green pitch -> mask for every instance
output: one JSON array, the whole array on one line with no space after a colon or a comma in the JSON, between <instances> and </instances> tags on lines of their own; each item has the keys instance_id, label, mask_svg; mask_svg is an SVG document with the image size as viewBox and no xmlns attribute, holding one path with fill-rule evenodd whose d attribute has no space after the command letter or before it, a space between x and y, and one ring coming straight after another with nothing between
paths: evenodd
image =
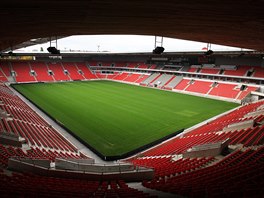
<instances>
[{"instance_id":1,"label":"green pitch","mask_svg":"<svg viewBox=\"0 0 264 198\"><path fill-rule=\"evenodd\" d=\"M160 138L184 128L188 128L209 118L238 106L237 104L193 96L130 85L115 82L105 81L91 81L87 82L49 83L13 85L16 89L48 113L55 119L62 123L69 129L76 134L90 145L106 156L113 155L121 155Z\"/></svg>"}]
</instances>

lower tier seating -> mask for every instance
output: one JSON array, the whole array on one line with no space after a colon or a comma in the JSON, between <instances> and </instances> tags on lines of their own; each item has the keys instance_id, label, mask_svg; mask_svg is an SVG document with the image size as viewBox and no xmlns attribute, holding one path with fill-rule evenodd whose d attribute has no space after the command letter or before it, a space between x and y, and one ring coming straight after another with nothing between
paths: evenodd
<instances>
[{"instance_id":1,"label":"lower tier seating","mask_svg":"<svg viewBox=\"0 0 264 198\"><path fill-rule=\"evenodd\" d=\"M209 93L209 95L224 97L229 98L233 98L235 99L240 91L240 89L235 89L237 85L235 84L231 84L219 83L217 86L212 89Z\"/></svg>"},{"instance_id":2,"label":"lower tier seating","mask_svg":"<svg viewBox=\"0 0 264 198\"><path fill-rule=\"evenodd\" d=\"M87 79L97 79L97 78L86 65L85 63L78 63L77 61L76 65L77 69L81 71L82 72L84 77Z\"/></svg>"},{"instance_id":3,"label":"lower tier seating","mask_svg":"<svg viewBox=\"0 0 264 198\"><path fill-rule=\"evenodd\" d=\"M74 146L52 127L42 118L33 110L26 105L19 97L14 95L14 94L8 87L4 85L0 85L0 100L2 101L2 105L0 108L8 114L8 118L4 118L0 120L1 126L4 131L10 133L14 133L19 136L25 138L30 146L38 147L39 148L54 149L58 151L62 151L72 153L78 152L75 146Z\"/></svg>"},{"instance_id":4,"label":"lower tier seating","mask_svg":"<svg viewBox=\"0 0 264 198\"><path fill-rule=\"evenodd\" d=\"M255 150L254 149L238 150L229 155L217 163L211 166L189 172L184 172L181 174L167 178L155 179L149 182L145 181L143 185L149 188L177 194L189 197L257 197L261 198L263 194L264 176L264 166L263 162L264 156L264 146Z\"/></svg>"},{"instance_id":5,"label":"lower tier seating","mask_svg":"<svg viewBox=\"0 0 264 198\"><path fill-rule=\"evenodd\" d=\"M248 70L249 70L253 67L249 66L237 66L237 69L235 70L226 70L224 71L224 75L240 76L245 76Z\"/></svg>"},{"instance_id":6,"label":"lower tier seating","mask_svg":"<svg viewBox=\"0 0 264 198\"><path fill-rule=\"evenodd\" d=\"M193 84L189 84L191 85L189 86L185 89L187 91L199 93L206 94L211 88L212 82L202 81L195 80Z\"/></svg>"},{"instance_id":7,"label":"lower tier seating","mask_svg":"<svg viewBox=\"0 0 264 198\"><path fill-rule=\"evenodd\" d=\"M64 68L63 68L61 63L48 63L47 66L49 69L50 70L53 72L53 76L56 81L66 81L71 80L69 75L66 74L64 70Z\"/></svg>"},{"instance_id":8,"label":"lower tier seating","mask_svg":"<svg viewBox=\"0 0 264 198\"><path fill-rule=\"evenodd\" d=\"M149 150L144 153L144 156L158 156L169 155L180 154L184 152L189 148L198 145L217 142L225 140L228 138L231 140L231 144L245 144L245 146L253 146L260 145L264 144L263 134L264 130L263 125L255 126L251 128L247 128L235 131L230 131L222 132L223 129L230 124L237 123L247 120L252 119L257 119L262 116L257 116L248 118L244 118L244 116L251 112L253 112L264 105L264 100L259 102L242 106L234 111L227 114L218 118L199 127L187 133L180 137L177 137L161 145Z\"/></svg>"},{"instance_id":9,"label":"lower tier seating","mask_svg":"<svg viewBox=\"0 0 264 198\"><path fill-rule=\"evenodd\" d=\"M173 88L179 90L184 90L188 85L190 81L191 80L184 79L182 80L181 81L178 85L177 85Z\"/></svg>"},{"instance_id":10,"label":"lower tier seating","mask_svg":"<svg viewBox=\"0 0 264 198\"><path fill-rule=\"evenodd\" d=\"M205 165L214 161L213 157L204 158L206 157L198 158L183 158L174 161L170 156L163 156L165 157L149 158L138 158L131 161L134 165L138 165L150 168L154 168L155 170L155 178L158 179L158 178L173 175L184 172L188 172L188 171L197 169Z\"/></svg>"},{"instance_id":11,"label":"lower tier seating","mask_svg":"<svg viewBox=\"0 0 264 198\"><path fill-rule=\"evenodd\" d=\"M36 148L32 147L28 148L30 149L24 150L18 147L8 146L7 146L0 144L0 155L1 159L0 163L0 167L5 168L7 168L8 163L8 159L11 157L25 157L33 159L46 159L51 161L55 161L55 158L61 158L65 159L69 158L74 159L80 159L89 158L84 155L80 153L72 153L60 151L56 151L52 149Z\"/></svg>"},{"instance_id":12,"label":"lower tier seating","mask_svg":"<svg viewBox=\"0 0 264 198\"><path fill-rule=\"evenodd\" d=\"M141 74L131 74L125 79L124 80L124 81L129 82L134 82L138 80L141 76Z\"/></svg>"},{"instance_id":13,"label":"lower tier seating","mask_svg":"<svg viewBox=\"0 0 264 198\"><path fill-rule=\"evenodd\" d=\"M90 181L78 179L68 179L39 176L31 174L26 174L14 173L14 172L10 175L5 174L4 172L0 172L0 191L1 197L153 197L148 194L143 192L136 189L130 188L125 182L121 180L113 181L101 181L103 182L95 181Z\"/></svg>"},{"instance_id":14,"label":"lower tier seating","mask_svg":"<svg viewBox=\"0 0 264 198\"><path fill-rule=\"evenodd\" d=\"M36 78L38 82L47 82L54 81L53 76L49 74L48 69L46 64L42 62L32 62L31 64L30 62L32 69L33 70L34 70L36 74Z\"/></svg>"},{"instance_id":15,"label":"lower tier seating","mask_svg":"<svg viewBox=\"0 0 264 198\"><path fill-rule=\"evenodd\" d=\"M17 72L15 77L17 82L36 82L36 80L32 74L31 75L31 70L30 65L26 62L16 62L12 63L12 65L13 71Z\"/></svg>"},{"instance_id":16,"label":"lower tier seating","mask_svg":"<svg viewBox=\"0 0 264 198\"><path fill-rule=\"evenodd\" d=\"M84 76L83 75L78 72L80 72L76 66L75 63L71 63L66 62L62 63L62 64L65 70L67 70L71 79L74 80L83 80L84 78Z\"/></svg>"}]
</instances>

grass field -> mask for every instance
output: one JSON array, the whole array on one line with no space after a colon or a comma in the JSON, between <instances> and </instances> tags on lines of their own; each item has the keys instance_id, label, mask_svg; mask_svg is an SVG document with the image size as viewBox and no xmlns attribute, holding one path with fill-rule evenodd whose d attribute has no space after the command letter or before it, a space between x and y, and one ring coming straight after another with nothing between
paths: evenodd
<instances>
[{"instance_id":1,"label":"grass field","mask_svg":"<svg viewBox=\"0 0 264 198\"><path fill-rule=\"evenodd\" d=\"M88 82L47 83L33 84L13 85L16 89L39 106L54 118L61 122L69 129L93 147L106 156L113 155L120 155L172 133L177 131L183 128L187 128L204 120L238 106L237 104L170 92L107 81L92 81Z\"/></svg>"}]
</instances>

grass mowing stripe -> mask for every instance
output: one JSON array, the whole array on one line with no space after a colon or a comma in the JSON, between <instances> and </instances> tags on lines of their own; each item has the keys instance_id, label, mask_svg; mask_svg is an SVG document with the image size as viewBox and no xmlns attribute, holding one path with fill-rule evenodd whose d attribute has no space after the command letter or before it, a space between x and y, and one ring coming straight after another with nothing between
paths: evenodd
<instances>
[{"instance_id":1,"label":"grass mowing stripe","mask_svg":"<svg viewBox=\"0 0 264 198\"><path fill-rule=\"evenodd\" d=\"M34 102L53 117L61 122L68 128L104 155L120 155L172 133L181 129L189 127L200 122L237 106L237 104L210 99L147 88L108 81L91 81L89 82L75 82L53 83L27 84L14 85L17 90Z\"/></svg>"}]
</instances>

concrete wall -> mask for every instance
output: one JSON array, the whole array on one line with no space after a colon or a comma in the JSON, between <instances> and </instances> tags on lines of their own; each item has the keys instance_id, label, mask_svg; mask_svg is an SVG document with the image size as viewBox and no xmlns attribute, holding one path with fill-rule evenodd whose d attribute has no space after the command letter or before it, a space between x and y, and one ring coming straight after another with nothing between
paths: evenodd
<instances>
[{"instance_id":1,"label":"concrete wall","mask_svg":"<svg viewBox=\"0 0 264 198\"><path fill-rule=\"evenodd\" d=\"M28 159L20 158L20 161L24 162L38 166L45 167L43 168L48 168L49 170L51 162L50 160L38 159Z\"/></svg>"},{"instance_id":2,"label":"concrete wall","mask_svg":"<svg viewBox=\"0 0 264 198\"><path fill-rule=\"evenodd\" d=\"M104 173L121 172L128 171L132 171L134 170L134 166L130 164L116 164L110 165L92 164L82 163L74 162L63 159L56 159L55 161L55 165L56 169L70 170L81 171L89 172Z\"/></svg>"},{"instance_id":3,"label":"concrete wall","mask_svg":"<svg viewBox=\"0 0 264 198\"><path fill-rule=\"evenodd\" d=\"M262 110L256 110L258 111L251 112L245 115L244 117L251 117L255 116L264 115L264 109L260 109Z\"/></svg>"},{"instance_id":4,"label":"concrete wall","mask_svg":"<svg viewBox=\"0 0 264 198\"><path fill-rule=\"evenodd\" d=\"M154 173L153 169L141 168L132 171L120 173L92 173L84 172L72 171L58 170L54 170L35 165L25 162L20 161L16 159L10 158L8 162L8 169L20 172L29 173L35 174L43 176L58 177L62 178L81 179L86 179L90 181L104 181L119 180L123 180L127 182L140 182L144 180L149 180L153 179L154 175Z\"/></svg>"},{"instance_id":5,"label":"concrete wall","mask_svg":"<svg viewBox=\"0 0 264 198\"><path fill-rule=\"evenodd\" d=\"M91 158L85 159L79 159L71 158L67 158L67 161L75 162L79 163L94 164L95 162L95 160ZM57 159L59 159L58 157Z\"/></svg>"},{"instance_id":6,"label":"concrete wall","mask_svg":"<svg viewBox=\"0 0 264 198\"><path fill-rule=\"evenodd\" d=\"M207 144L195 146L187 150L183 155L184 158L191 157L200 157L215 156L220 155L223 150L223 149L227 147L230 141L230 139L225 140L227 141L222 142Z\"/></svg>"},{"instance_id":7,"label":"concrete wall","mask_svg":"<svg viewBox=\"0 0 264 198\"><path fill-rule=\"evenodd\" d=\"M5 145L9 145L17 147L22 147L22 144L27 142L24 140L26 139L17 136L17 135L10 133L2 133L4 132L0 133L0 143Z\"/></svg>"},{"instance_id":8,"label":"concrete wall","mask_svg":"<svg viewBox=\"0 0 264 198\"><path fill-rule=\"evenodd\" d=\"M244 129L253 127L254 123L254 120L248 120L246 121L240 122L228 125L228 126L223 129L223 131L231 131Z\"/></svg>"}]
</instances>

